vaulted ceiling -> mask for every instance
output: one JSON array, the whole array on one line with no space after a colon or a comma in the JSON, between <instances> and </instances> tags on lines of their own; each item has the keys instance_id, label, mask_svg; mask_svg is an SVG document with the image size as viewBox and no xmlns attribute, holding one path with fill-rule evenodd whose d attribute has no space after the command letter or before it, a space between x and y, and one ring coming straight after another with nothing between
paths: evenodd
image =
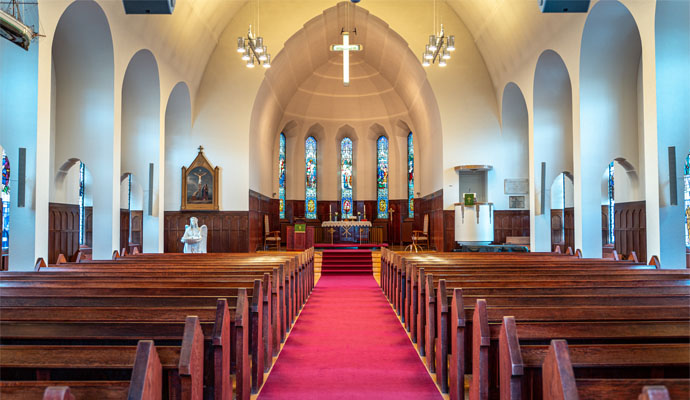
<instances>
[{"instance_id":1,"label":"vaulted ceiling","mask_svg":"<svg viewBox=\"0 0 690 400\"><path fill-rule=\"evenodd\" d=\"M443 18L443 12L455 12L464 23L474 39L485 61L494 83L501 81L503 74L533 55L527 49L536 48L546 39L556 34L570 21L586 18L586 14L540 14L536 0L436 0L439 18ZM252 15L256 15L256 7L260 7L260 16L271 12L271 6L279 2L284 4L285 0L227 0L178 0L173 16L150 16L134 17L132 27L143 32L151 40L164 42L162 47L168 53L163 55L177 61L182 69L202 70L219 41L220 37L234 16L244 7L249 7ZM415 6L433 7L434 0L363 0L358 5L362 7L399 3L398 12L403 13ZM310 10L316 15L336 4L339 0L289 0L295 7ZM431 31L431 22L427 30L422 28L427 23L420 23L420 30ZM387 15L376 15L386 21ZM281 50L275 47L274 54Z\"/></svg>"}]
</instances>

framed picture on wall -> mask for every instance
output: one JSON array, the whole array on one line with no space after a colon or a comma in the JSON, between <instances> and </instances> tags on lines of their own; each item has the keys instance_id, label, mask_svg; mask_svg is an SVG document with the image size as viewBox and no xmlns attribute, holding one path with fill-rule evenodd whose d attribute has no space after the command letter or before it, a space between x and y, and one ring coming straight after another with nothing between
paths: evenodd
<instances>
[{"instance_id":1,"label":"framed picture on wall","mask_svg":"<svg viewBox=\"0 0 690 400\"><path fill-rule=\"evenodd\" d=\"M219 210L219 195L220 191L219 182L219 168L211 165L204 155L202 146L200 145L198 155L188 167L182 167L182 171L181 210Z\"/></svg>"},{"instance_id":2,"label":"framed picture on wall","mask_svg":"<svg viewBox=\"0 0 690 400\"><path fill-rule=\"evenodd\" d=\"M512 209L521 209L525 208L525 196L509 196L509 208Z\"/></svg>"}]
</instances>

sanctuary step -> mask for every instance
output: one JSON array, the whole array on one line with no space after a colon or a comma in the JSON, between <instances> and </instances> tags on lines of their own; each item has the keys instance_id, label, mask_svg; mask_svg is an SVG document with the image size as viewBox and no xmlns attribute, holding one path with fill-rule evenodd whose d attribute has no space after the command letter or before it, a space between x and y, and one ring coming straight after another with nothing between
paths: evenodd
<instances>
[{"instance_id":1,"label":"sanctuary step","mask_svg":"<svg viewBox=\"0 0 690 400\"><path fill-rule=\"evenodd\" d=\"M323 251L321 272L322 274L335 273L354 273L358 274L362 273L369 274L373 274L372 265L372 254L371 250L333 249Z\"/></svg>"}]
</instances>

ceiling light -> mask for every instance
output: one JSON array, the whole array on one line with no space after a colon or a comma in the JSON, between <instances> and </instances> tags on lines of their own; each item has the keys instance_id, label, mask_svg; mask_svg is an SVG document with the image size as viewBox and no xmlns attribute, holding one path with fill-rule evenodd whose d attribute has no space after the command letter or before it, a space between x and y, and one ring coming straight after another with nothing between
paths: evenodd
<instances>
[{"instance_id":1,"label":"ceiling light","mask_svg":"<svg viewBox=\"0 0 690 400\"><path fill-rule=\"evenodd\" d=\"M270 54L266 54L266 59L262 64L263 67L267 69L271 67L270 60Z\"/></svg>"},{"instance_id":2,"label":"ceiling light","mask_svg":"<svg viewBox=\"0 0 690 400\"><path fill-rule=\"evenodd\" d=\"M429 36L429 44L425 45L425 50L422 56L422 65L426 67L433 63L438 62L439 67L444 67L447 65L447 61L451 58L450 52L455 50L454 41L454 36L446 36L443 25L441 23L441 28L438 35L433 34Z\"/></svg>"},{"instance_id":3,"label":"ceiling light","mask_svg":"<svg viewBox=\"0 0 690 400\"><path fill-rule=\"evenodd\" d=\"M246 38L242 37L238 37L237 42L237 52L242 54L241 59L246 62L246 68L253 68L258 64L262 65L265 68L270 68L270 57L268 54L267 48L264 44L263 38L259 36L255 37L252 31L252 27L250 24Z\"/></svg>"},{"instance_id":4,"label":"ceiling light","mask_svg":"<svg viewBox=\"0 0 690 400\"><path fill-rule=\"evenodd\" d=\"M249 68L253 68L255 67L254 62L254 61L255 60L252 59L248 60L246 65L248 69Z\"/></svg>"},{"instance_id":5,"label":"ceiling light","mask_svg":"<svg viewBox=\"0 0 690 400\"><path fill-rule=\"evenodd\" d=\"M237 48L237 52L240 53L244 53L245 51L245 41L243 37L238 37L237 44L238 42Z\"/></svg>"}]
</instances>

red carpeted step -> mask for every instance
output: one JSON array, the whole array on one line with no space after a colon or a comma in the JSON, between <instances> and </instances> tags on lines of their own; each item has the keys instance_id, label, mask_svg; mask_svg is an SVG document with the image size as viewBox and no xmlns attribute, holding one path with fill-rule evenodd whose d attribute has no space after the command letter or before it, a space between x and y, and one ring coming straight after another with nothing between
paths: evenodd
<instances>
[{"instance_id":1,"label":"red carpeted step","mask_svg":"<svg viewBox=\"0 0 690 400\"><path fill-rule=\"evenodd\" d=\"M314 399L345 400L443 400L441 396L413 347L407 335L371 274L353 273L330 273L322 276L301 313L257 400L290 399L310 400Z\"/></svg>"}]
</instances>

